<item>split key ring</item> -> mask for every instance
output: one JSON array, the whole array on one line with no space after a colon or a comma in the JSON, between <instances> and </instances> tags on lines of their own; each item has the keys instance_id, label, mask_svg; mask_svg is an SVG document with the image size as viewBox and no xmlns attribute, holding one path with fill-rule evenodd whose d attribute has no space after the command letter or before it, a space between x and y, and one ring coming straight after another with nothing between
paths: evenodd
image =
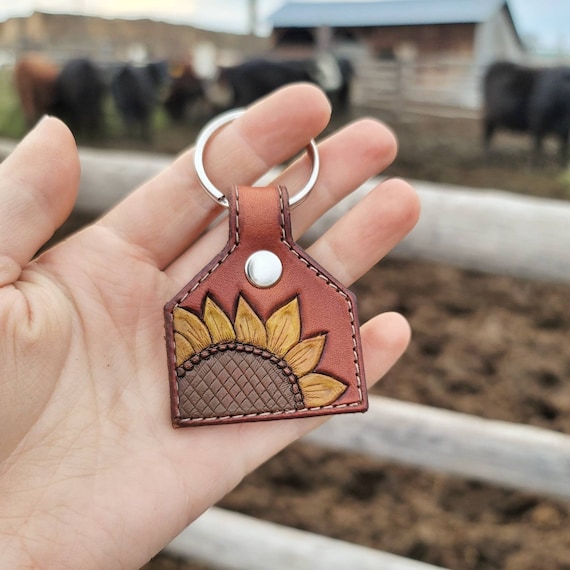
<instances>
[{"instance_id":1,"label":"split key ring","mask_svg":"<svg viewBox=\"0 0 570 570\"><path fill-rule=\"evenodd\" d=\"M217 203L227 208L229 207L229 201L222 191L217 188L210 179L206 172L204 165L204 153L207 145L213 136L220 128L241 116L245 113L245 109L236 109L223 113L208 123L200 132L196 141L194 160L195 169L200 182L203 188L210 197ZM319 174L320 162L316 143L313 138L306 147L306 149L312 163L312 169L308 180L304 186L295 194L290 197L289 206L293 207L305 200L315 184Z\"/></svg>"}]
</instances>

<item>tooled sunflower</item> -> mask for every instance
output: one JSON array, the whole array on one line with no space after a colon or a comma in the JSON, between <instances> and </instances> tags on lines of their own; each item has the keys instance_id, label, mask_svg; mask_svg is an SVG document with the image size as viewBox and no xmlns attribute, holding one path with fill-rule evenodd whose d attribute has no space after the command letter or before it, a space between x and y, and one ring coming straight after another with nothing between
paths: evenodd
<instances>
[{"instance_id":1,"label":"tooled sunflower","mask_svg":"<svg viewBox=\"0 0 570 570\"><path fill-rule=\"evenodd\" d=\"M272 413L285 410L297 410L330 405L344 393L348 386L333 377L315 371L324 350L326 333L301 340L301 320L297 298L274 311L264 323L240 294L234 323L208 295L205 300L202 318L186 309L180 307L174 308L174 336L180 411L183 416L192 418Z\"/></svg>"}]
</instances>

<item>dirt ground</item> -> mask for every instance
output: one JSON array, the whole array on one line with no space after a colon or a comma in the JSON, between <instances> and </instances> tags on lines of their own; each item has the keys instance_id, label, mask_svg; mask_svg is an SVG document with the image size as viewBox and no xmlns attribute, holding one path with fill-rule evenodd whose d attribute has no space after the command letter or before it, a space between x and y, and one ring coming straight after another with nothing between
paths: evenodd
<instances>
[{"instance_id":1,"label":"dirt ground","mask_svg":"<svg viewBox=\"0 0 570 570\"><path fill-rule=\"evenodd\" d=\"M369 459L361 455L327 451L304 444L295 444L261 467L220 503L222 507L457 570L570 570L570 503ZM398 310L409 318L415 335L408 352L372 393L492 418L540 426L570 434L570 285L543 283L466 271L428 263L388 259L375 267L355 285L362 321L384 310ZM388 113L382 116L394 126L400 138L400 156L387 174L412 178L497 188L564 199L570 198L570 189L556 161L552 145L540 169L529 167L528 140L505 135L498 136L490 164L483 164L479 142L479 125L474 121L406 117L398 122ZM158 150L176 152L192 138L189 130L181 128L166 140L162 133L156 141ZM203 566L158 556L144 570L205 570Z\"/></svg>"}]
</instances>

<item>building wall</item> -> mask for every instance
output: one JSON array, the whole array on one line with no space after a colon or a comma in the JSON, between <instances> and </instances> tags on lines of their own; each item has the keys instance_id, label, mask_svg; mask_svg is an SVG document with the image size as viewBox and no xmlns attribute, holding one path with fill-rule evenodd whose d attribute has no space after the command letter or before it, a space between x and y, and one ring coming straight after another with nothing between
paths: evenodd
<instances>
[{"instance_id":1,"label":"building wall","mask_svg":"<svg viewBox=\"0 0 570 570\"><path fill-rule=\"evenodd\" d=\"M378 56L387 55L392 51L396 55L404 51L417 58L426 58L441 57L463 59L472 58L475 30L475 26L471 24L442 24L440 25L426 25L404 26L382 27L369 29L363 28L359 34L368 46L373 55Z\"/></svg>"},{"instance_id":2,"label":"building wall","mask_svg":"<svg viewBox=\"0 0 570 570\"><path fill-rule=\"evenodd\" d=\"M301 47L307 52L318 47L335 49L338 45L349 41L363 45L371 57L385 60L405 58L409 59L442 57L457 59L472 59L474 51L475 24L438 24L430 25L348 28L337 28L329 34L329 46L324 45L318 29L296 30L276 29L273 35L273 41L279 51L291 51L296 47ZM303 40L300 45L294 42L296 36ZM308 38L313 38L309 43Z\"/></svg>"},{"instance_id":3,"label":"building wall","mask_svg":"<svg viewBox=\"0 0 570 570\"><path fill-rule=\"evenodd\" d=\"M492 62L500 59L504 59L514 61L520 61L524 59L526 54L517 38L516 34L508 15L505 6L487 21L478 25L475 34L475 64L479 66L486 66Z\"/></svg>"}]
</instances>

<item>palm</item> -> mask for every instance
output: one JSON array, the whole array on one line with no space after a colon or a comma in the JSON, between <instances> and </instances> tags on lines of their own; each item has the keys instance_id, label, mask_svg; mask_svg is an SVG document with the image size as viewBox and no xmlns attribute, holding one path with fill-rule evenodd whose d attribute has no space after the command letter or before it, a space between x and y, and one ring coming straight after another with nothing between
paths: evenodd
<instances>
[{"instance_id":1,"label":"palm","mask_svg":"<svg viewBox=\"0 0 570 570\"><path fill-rule=\"evenodd\" d=\"M136 192L106 218L25 266L30 256L65 217L72 204L76 179L76 152L62 124L49 120L1 167L0 198L10 204L13 185L30 154L45 153L23 183L35 218L26 224L14 214L1 227L8 236L0 247L0 275L6 285L0 290L0 314L3 327L0 390L0 536L7 536L7 561L14 566L41 558L43 565L81 559L83 568L140 566L195 517L234 486L248 471L320 421L313 419L177 430L171 429L161 307L224 245L225 223L199 237L219 212L198 187L186 154L168 170ZM290 156L323 128L328 109L320 93L307 86L296 86L271 97L223 132L212 148L211 164L219 164L215 154L228 159L214 172L232 182L247 183L258 177L263 169ZM365 204L316 243L311 254L347 283L361 274L411 228L418 213L415 199L405 184L393 181L374 191ZM348 129L326 142L322 150L324 166L319 188L295 214L294 229L299 234L339 198L380 169L393 157L394 143L386 129L370 122ZM400 317L384 314L365 326L362 333L368 376L375 379L393 363L407 342L407 327ZM284 174L284 182L295 188L303 176L302 164ZM339 173L337 156L353 162L353 169ZM57 150L44 144L49 139L58 141ZM378 225L378 211L383 211L382 224Z\"/></svg>"}]
</instances>

